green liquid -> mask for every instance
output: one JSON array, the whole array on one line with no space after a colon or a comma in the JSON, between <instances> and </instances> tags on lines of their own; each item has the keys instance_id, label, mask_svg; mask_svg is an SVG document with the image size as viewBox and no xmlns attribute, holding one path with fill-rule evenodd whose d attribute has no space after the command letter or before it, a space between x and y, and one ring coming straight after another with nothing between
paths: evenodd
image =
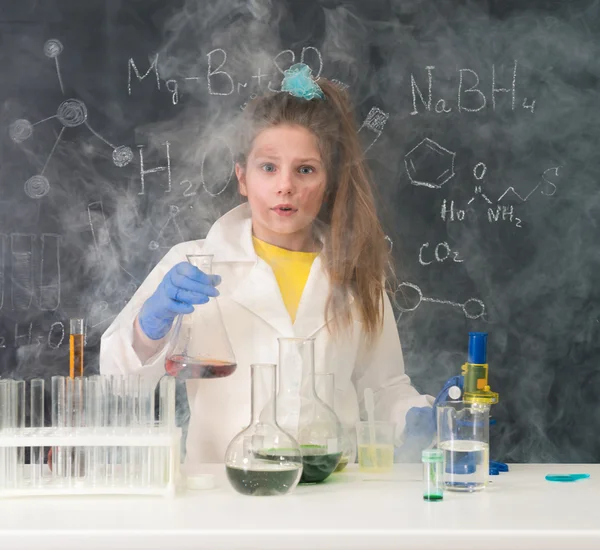
<instances>
[{"instance_id":1,"label":"green liquid","mask_svg":"<svg viewBox=\"0 0 600 550\"><path fill-rule=\"evenodd\" d=\"M334 471L338 465L341 459L342 453L327 453L326 447L314 445L300 445L302 456L302 464L303 468L302 475L300 479L300 484L315 483L320 483L330 476ZM279 461L286 460L293 462L297 457L285 455L286 449L269 449L257 454L262 459Z\"/></svg>"},{"instance_id":2,"label":"green liquid","mask_svg":"<svg viewBox=\"0 0 600 550\"><path fill-rule=\"evenodd\" d=\"M283 495L291 491L297 483L299 474L300 467L289 466L284 469L272 468L267 467L253 470L234 467L226 466L226 471L228 479L235 490L244 495L257 496L262 496Z\"/></svg>"},{"instance_id":3,"label":"green liquid","mask_svg":"<svg viewBox=\"0 0 600 550\"><path fill-rule=\"evenodd\" d=\"M344 470L348 464L349 462L349 458L345 456L342 456L339 463L335 469L334 471L336 472L340 472Z\"/></svg>"},{"instance_id":4,"label":"green liquid","mask_svg":"<svg viewBox=\"0 0 600 550\"><path fill-rule=\"evenodd\" d=\"M427 494L423 496L423 499L429 501L438 501L443 500L443 495L439 494L431 494L427 495Z\"/></svg>"}]
</instances>

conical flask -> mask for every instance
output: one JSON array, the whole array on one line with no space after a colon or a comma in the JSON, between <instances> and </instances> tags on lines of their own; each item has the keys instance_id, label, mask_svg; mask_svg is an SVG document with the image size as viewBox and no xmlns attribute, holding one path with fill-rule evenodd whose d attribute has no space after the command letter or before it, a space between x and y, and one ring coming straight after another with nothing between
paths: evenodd
<instances>
[{"instance_id":1,"label":"conical flask","mask_svg":"<svg viewBox=\"0 0 600 550\"><path fill-rule=\"evenodd\" d=\"M282 495L291 492L298 484L302 471L302 456L297 442L278 426L276 419L277 400L276 395L276 364L252 364L251 369L251 421L249 426L233 438L226 451L225 462L227 477L233 488L240 493L255 496Z\"/></svg>"},{"instance_id":2,"label":"conical flask","mask_svg":"<svg viewBox=\"0 0 600 550\"><path fill-rule=\"evenodd\" d=\"M323 481L335 470L342 457L343 441L343 432L341 424L335 412L317 396L315 388L314 357L314 338L279 338L279 354L278 377L279 382L277 416L278 425L298 440L302 454L303 470L300 483L315 483Z\"/></svg>"},{"instance_id":3,"label":"conical flask","mask_svg":"<svg viewBox=\"0 0 600 550\"><path fill-rule=\"evenodd\" d=\"M207 303L194 306L194 310L191 314L179 315L175 323L168 349L165 367L167 374L183 379L214 378L219 378L231 375L236 370L236 360L222 318L217 298L210 298ZM212 255L187 255L188 262L207 274L212 274Z\"/></svg>"},{"instance_id":4,"label":"conical flask","mask_svg":"<svg viewBox=\"0 0 600 550\"><path fill-rule=\"evenodd\" d=\"M315 389L318 397L329 407L335 412L334 402L335 396L335 373L315 373ZM342 424L343 433L342 444L342 456L338 465L334 472L339 472L345 469L348 463L354 463L356 459L356 452L355 427L347 428Z\"/></svg>"}]
</instances>

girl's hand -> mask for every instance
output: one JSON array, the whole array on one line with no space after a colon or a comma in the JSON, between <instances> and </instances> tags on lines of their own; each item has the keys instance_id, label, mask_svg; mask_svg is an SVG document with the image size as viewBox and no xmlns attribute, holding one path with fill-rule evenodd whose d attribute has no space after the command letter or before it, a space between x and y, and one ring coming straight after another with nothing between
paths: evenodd
<instances>
[{"instance_id":1,"label":"girl's hand","mask_svg":"<svg viewBox=\"0 0 600 550\"><path fill-rule=\"evenodd\" d=\"M172 268L165 276L156 291L144 304L138 316L139 324L144 334L153 340L158 340L164 337L169 331L177 314L188 314L194 311L193 305L207 303L210 297L216 297L220 294L215 287L222 281L218 275L207 275L196 267L187 262L181 262Z\"/></svg>"}]
</instances>

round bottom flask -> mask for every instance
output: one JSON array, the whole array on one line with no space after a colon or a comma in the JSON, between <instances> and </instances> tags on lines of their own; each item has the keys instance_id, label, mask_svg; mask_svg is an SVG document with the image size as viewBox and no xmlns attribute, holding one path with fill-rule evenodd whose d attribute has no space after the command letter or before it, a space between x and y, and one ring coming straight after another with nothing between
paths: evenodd
<instances>
[{"instance_id":1,"label":"round bottom flask","mask_svg":"<svg viewBox=\"0 0 600 550\"><path fill-rule=\"evenodd\" d=\"M314 338L278 338L279 348L277 419L279 426L298 440L302 454L303 472L299 483L319 483L326 480L335 470L341 461L344 448L343 429L333 409L318 397L315 385L314 354Z\"/></svg>"},{"instance_id":2,"label":"round bottom flask","mask_svg":"<svg viewBox=\"0 0 600 550\"><path fill-rule=\"evenodd\" d=\"M255 496L285 495L293 490L299 482L302 474L302 455L297 442L276 424L276 364L252 364L251 369L251 385L252 391L251 414L251 424L232 439L226 451L225 462L227 478L234 489L241 494Z\"/></svg>"}]
</instances>

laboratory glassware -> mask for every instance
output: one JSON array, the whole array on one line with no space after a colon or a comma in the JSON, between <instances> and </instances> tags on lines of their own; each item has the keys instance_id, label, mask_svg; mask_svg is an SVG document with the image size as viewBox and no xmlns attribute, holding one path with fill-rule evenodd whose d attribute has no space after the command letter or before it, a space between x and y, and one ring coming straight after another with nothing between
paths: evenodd
<instances>
[{"instance_id":1,"label":"laboratory glassware","mask_svg":"<svg viewBox=\"0 0 600 550\"><path fill-rule=\"evenodd\" d=\"M356 459L356 434L353 426L347 427L342 424L342 456L334 472L340 472L344 470L349 463L354 463ZM335 412L335 373L315 373L315 389L318 397Z\"/></svg>"},{"instance_id":2,"label":"laboratory glassware","mask_svg":"<svg viewBox=\"0 0 600 550\"><path fill-rule=\"evenodd\" d=\"M225 462L227 477L233 488L241 494L256 496L282 495L289 493L298 485L302 472L302 456L298 443L278 426L276 419L277 402L276 393L276 364L252 364L251 369L251 421L248 427L234 437L228 446L225 456Z\"/></svg>"},{"instance_id":3,"label":"laboratory glassware","mask_svg":"<svg viewBox=\"0 0 600 550\"><path fill-rule=\"evenodd\" d=\"M70 377L74 378L78 376L83 376L84 368L84 320L80 318L72 318L70 321L70 334L69 338L70 348Z\"/></svg>"},{"instance_id":4,"label":"laboratory glassware","mask_svg":"<svg viewBox=\"0 0 600 550\"><path fill-rule=\"evenodd\" d=\"M484 489L488 483L489 469L489 417L490 405L483 403L468 403L463 400L456 400L439 404L437 408L437 447L444 452L444 480L445 488L451 491L466 491L471 492Z\"/></svg>"},{"instance_id":5,"label":"laboratory glassware","mask_svg":"<svg viewBox=\"0 0 600 550\"><path fill-rule=\"evenodd\" d=\"M194 306L194 311L190 314L177 316L168 347L165 366L167 374L183 379L218 378L232 375L236 368L236 361L227 332L225 328L217 298L210 298L207 303ZM212 255L186 255L189 262L206 274L212 274Z\"/></svg>"},{"instance_id":6,"label":"laboratory glassware","mask_svg":"<svg viewBox=\"0 0 600 550\"><path fill-rule=\"evenodd\" d=\"M394 447L396 423L388 421L363 421L356 424L358 454L359 470L364 473L375 474L388 473L392 471L394 459Z\"/></svg>"},{"instance_id":7,"label":"laboratory glassware","mask_svg":"<svg viewBox=\"0 0 600 550\"><path fill-rule=\"evenodd\" d=\"M303 469L300 483L314 483L324 481L336 468L341 460L344 440L343 429L335 412L318 397L315 388L314 347L314 338L279 338L278 391L277 420L279 425L298 441L302 453Z\"/></svg>"}]
</instances>

